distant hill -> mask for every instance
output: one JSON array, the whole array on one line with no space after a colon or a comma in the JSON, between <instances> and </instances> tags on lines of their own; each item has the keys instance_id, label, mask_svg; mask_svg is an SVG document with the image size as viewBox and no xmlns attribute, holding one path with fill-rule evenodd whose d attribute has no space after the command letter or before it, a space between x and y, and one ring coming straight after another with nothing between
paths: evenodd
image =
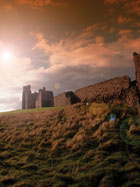
<instances>
[{"instance_id":1,"label":"distant hill","mask_svg":"<svg viewBox=\"0 0 140 187\"><path fill-rule=\"evenodd\" d=\"M51 186L58 187L98 187L118 187L122 186L125 187L140 186L140 131L139 108L131 108L119 105L118 106L93 103L89 105L87 102L87 105L82 104L78 104L71 106L55 108L16 111L8 113L0 113L0 186L27 187L47 187Z\"/></svg>"}]
</instances>

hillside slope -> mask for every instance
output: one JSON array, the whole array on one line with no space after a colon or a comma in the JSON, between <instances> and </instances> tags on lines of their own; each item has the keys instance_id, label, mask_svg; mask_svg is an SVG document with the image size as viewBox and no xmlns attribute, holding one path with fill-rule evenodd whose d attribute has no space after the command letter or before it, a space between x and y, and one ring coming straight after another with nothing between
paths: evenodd
<instances>
[{"instance_id":1,"label":"hillside slope","mask_svg":"<svg viewBox=\"0 0 140 187\"><path fill-rule=\"evenodd\" d=\"M121 186L125 187L140 186L140 160L139 156L140 152L140 131L139 108L130 108L122 106L111 106L104 104L98 104L94 103L90 105L79 104L59 109L36 112L29 111L22 113L5 114L0 116L0 186L27 187L46 187L52 186L59 187L64 187L68 186L75 187L98 187L117 187Z\"/></svg>"}]
</instances>

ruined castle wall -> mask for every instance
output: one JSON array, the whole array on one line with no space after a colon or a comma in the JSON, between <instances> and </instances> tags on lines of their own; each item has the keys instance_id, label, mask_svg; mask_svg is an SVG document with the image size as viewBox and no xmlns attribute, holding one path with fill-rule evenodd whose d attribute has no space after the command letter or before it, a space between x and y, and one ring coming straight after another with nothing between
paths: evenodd
<instances>
[{"instance_id":1,"label":"ruined castle wall","mask_svg":"<svg viewBox=\"0 0 140 187\"><path fill-rule=\"evenodd\" d=\"M42 92L42 107L53 107L54 105L54 103L53 92L49 91L44 91L46 92Z\"/></svg>"},{"instance_id":2,"label":"ruined castle wall","mask_svg":"<svg viewBox=\"0 0 140 187\"><path fill-rule=\"evenodd\" d=\"M25 109L31 109L35 108L36 99L37 97L37 93L33 93L29 92L31 93L25 93Z\"/></svg>"},{"instance_id":3,"label":"ruined castle wall","mask_svg":"<svg viewBox=\"0 0 140 187\"><path fill-rule=\"evenodd\" d=\"M31 108L30 107L29 103L30 99L30 94L29 93L25 93L25 109Z\"/></svg>"},{"instance_id":4,"label":"ruined castle wall","mask_svg":"<svg viewBox=\"0 0 140 187\"><path fill-rule=\"evenodd\" d=\"M135 73L138 87L138 88L140 92L140 54L134 53L133 54L134 61L135 65L135 69L137 71Z\"/></svg>"},{"instance_id":5,"label":"ruined castle wall","mask_svg":"<svg viewBox=\"0 0 140 187\"><path fill-rule=\"evenodd\" d=\"M81 101L80 100L80 99L76 97L74 93L72 91L68 91L68 92L63 93L59 95L54 98L54 106L64 106L74 104Z\"/></svg>"},{"instance_id":6,"label":"ruined castle wall","mask_svg":"<svg viewBox=\"0 0 140 187\"><path fill-rule=\"evenodd\" d=\"M54 107L54 99L53 92L51 91L47 91L47 107Z\"/></svg>"},{"instance_id":7,"label":"ruined castle wall","mask_svg":"<svg viewBox=\"0 0 140 187\"><path fill-rule=\"evenodd\" d=\"M53 107L54 105L54 101L53 92L51 91L46 91L44 86L44 88L39 90L39 93L32 93L31 91L31 87L29 84L28 86L24 86L23 88L22 101L22 109L30 109L34 108L49 107Z\"/></svg>"},{"instance_id":8,"label":"ruined castle wall","mask_svg":"<svg viewBox=\"0 0 140 187\"><path fill-rule=\"evenodd\" d=\"M70 105L71 104L70 99L71 98L66 97L66 93L66 92L59 95L54 98L54 106L56 107L57 106L61 106Z\"/></svg>"},{"instance_id":9,"label":"ruined castle wall","mask_svg":"<svg viewBox=\"0 0 140 187\"><path fill-rule=\"evenodd\" d=\"M36 108L41 108L42 106L42 101L41 92L39 92L36 100Z\"/></svg>"},{"instance_id":10,"label":"ruined castle wall","mask_svg":"<svg viewBox=\"0 0 140 187\"><path fill-rule=\"evenodd\" d=\"M30 108L30 104L31 94L31 89L30 91L31 87L29 84L28 86L24 86L23 88L22 99L22 109L26 109Z\"/></svg>"},{"instance_id":11,"label":"ruined castle wall","mask_svg":"<svg viewBox=\"0 0 140 187\"><path fill-rule=\"evenodd\" d=\"M110 103L121 104L133 105L134 107L134 103L137 103L137 91L136 86L131 86L131 84L129 76L125 76L121 77L118 77L107 81L90 86L79 89L75 91L75 95L79 98L80 98L81 102L101 102Z\"/></svg>"},{"instance_id":12,"label":"ruined castle wall","mask_svg":"<svg viewBox=\"0 0 140 187\"><path fill-rule=\"evenodd\" d=\"M54 105L54 103L53 92L49 91L40 90L40 91L36 100L36 108L47 107L53 107Z\"/></svg>"},{"instance_id":13,"label":"ruined castle wall","mask_svg":"<svg viewBox=\"0 0 140 187\"><path fill-rule=\"evenodd\" d=\"M122 105L123 104L131 107L136 106L139 104L139 94L138 87L135 85L131 84L130 87L131 88L126 89L123 94L121 98Z\"/></svg>"},{"instance_id":14,"label":"ruined castle wall","mask_svg":"<svg viewBox=\"0 0 140 187\"><path fill-rule=\"evenodd\" d=\"M31 110L32 108L36 108L36 101L38 94L39 93L32 93L31 96L29 103L30 105Z\"/></svg>"}]
</instances>

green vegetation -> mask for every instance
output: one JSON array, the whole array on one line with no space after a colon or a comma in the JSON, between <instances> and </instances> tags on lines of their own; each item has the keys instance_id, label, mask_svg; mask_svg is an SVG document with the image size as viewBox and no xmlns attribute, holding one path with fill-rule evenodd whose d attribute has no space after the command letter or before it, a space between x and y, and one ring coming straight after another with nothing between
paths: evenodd
<instances>
[{"instance_id":1,"label":"green vegetation","mask_svg":"<svg viewBox=\"0 0 140 187\"><path fill-rule=\"evenodd\" d=\"M90 105L78 104L72 106L52 108L48 108L29 110L22 110L5 113L1 113L0 118L0 186L7 187L7 186L20 187L46 187L44 186L65 187L69 186L72 187L113 187L125 187L140 186L140 157L139 159L140 148L139 108L131 108L120 105L116 106L94 103Z\"/></svg>"}]
</instances>

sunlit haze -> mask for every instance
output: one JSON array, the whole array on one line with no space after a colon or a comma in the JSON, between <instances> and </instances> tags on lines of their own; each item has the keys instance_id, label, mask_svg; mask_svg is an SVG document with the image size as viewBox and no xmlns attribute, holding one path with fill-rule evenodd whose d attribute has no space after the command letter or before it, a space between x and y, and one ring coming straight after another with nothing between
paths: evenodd
<instances>
[{"instance_id":1,"label":"sunlit haze","mask_svg":"<svg viewBox=\"0 0 140 187\"><path fill-rule=\"evenodd\" d=\"M2 60L4 61L8 61L9 63L11 58L12 59L13 58L13 54L9 51L3 51L2 56Z\"/></svg>"},{"instance_id":2,"label":"sunlit haze","mask_svg":"<svg viewBox=\"0 0 140 187\"><path fill-rule=\"evenodd\" d=\"M132 55L133 51L140 52L140 0L66 0L0 0L0 86L0 111L12 110L21 108L21 98L23 85L32 85L33 92L44 86L49 90L53 91L55 95L67 91L72 91L79 88L116 77L124 75L128 75L134 80L134 68Z\"/></svg>"}]
</instances>

